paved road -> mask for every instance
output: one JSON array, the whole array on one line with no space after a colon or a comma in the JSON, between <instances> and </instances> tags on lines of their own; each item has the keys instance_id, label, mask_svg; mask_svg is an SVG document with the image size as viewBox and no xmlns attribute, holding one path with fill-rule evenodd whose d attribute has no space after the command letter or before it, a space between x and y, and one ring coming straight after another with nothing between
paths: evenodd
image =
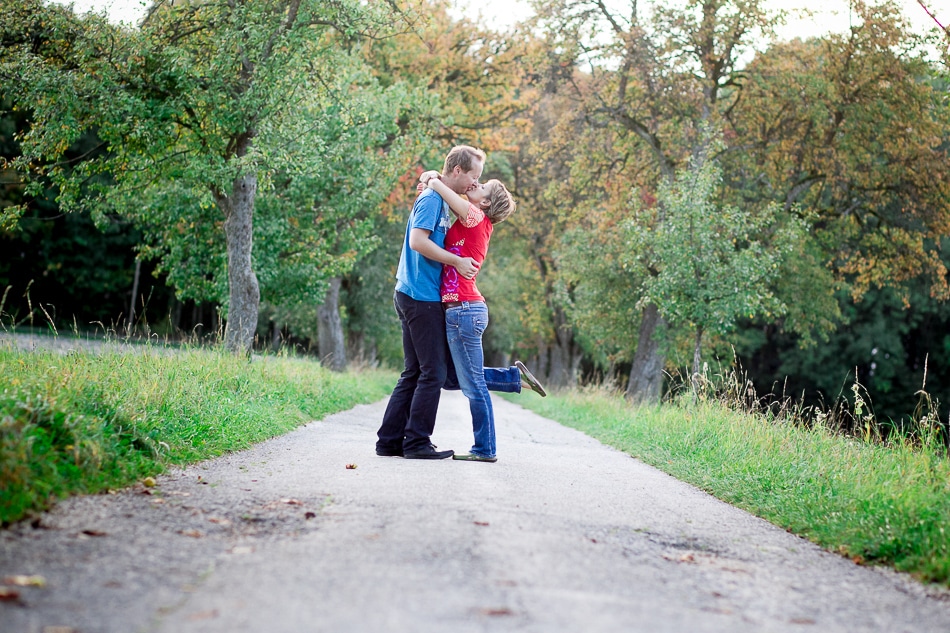
<instances>
[{"instance_id":1,"label":"paved road","mask_svg":"<svg viewBox=\"0 0 950 633\"><path fill-rule=\"evenodd\" d=\"M358 407L246 451L164 476L151 491L141 486L112 495L72 499L31 525L17 525L0 537L0 574L44 574L46 588L22 588L22 604L0 603L0 631L41 632L48 626L68 626L79 632L426 632L430 631L623 632L950 632L950 598L946 591L926 588L896 573L854 565L582 435L504 401L496 401L500 458L496 464L378 458L373 451L374 434L385 403ZM457 393L444 395L435 441L441 448L467 449L471 442L466 401Z\"/></svg>"}]
</instances>

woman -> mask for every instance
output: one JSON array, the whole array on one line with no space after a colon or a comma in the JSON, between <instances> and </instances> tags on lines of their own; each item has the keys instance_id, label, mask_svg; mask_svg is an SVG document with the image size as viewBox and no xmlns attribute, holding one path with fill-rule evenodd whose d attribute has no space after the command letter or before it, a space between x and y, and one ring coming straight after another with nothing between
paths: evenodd
<instances>
[{"instance_id":1,"label":"woman","mask_svg":"<svg viewBox=\"0 0 950 633\"><path fill-rule=\"evenodd\" d=\"M468 279L459 275L454 267L443 266L441 288L442 303L445 310L447 338L460 388L469 400L475 442L469 454L455 454L452 459L471 461L497 462L493 410L486 377L512 381L532 389L543 396L547 395L542 386L519 360L510 369L483 368L482 337L489 321L487 304L475 285L476 276ZM466 192L467 200L440 181L438 172L431 171L423 173L419 180L440 195L458 219L446 232L445 249L461 257L471 257L481 266L485 259L494 225L505 220L514 212L516 205L511 195L500 181L494 180L477 184ZM493 384L492 390L506 391Z\"/></svg>"}]
</instances>

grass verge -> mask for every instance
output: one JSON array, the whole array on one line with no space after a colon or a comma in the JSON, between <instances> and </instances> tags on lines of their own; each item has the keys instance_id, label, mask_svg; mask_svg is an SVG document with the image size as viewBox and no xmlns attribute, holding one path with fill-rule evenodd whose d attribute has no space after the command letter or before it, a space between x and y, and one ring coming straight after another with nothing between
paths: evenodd
<instances>
[{"instance_id":1,"label":"grass verge","mask_svg":"<svg viewBox=\"0 0 950 633\"><path fill-rule=\"evenodd\" d=\"M313 361L287 358L268 358L251 361L212 351L193 349L169 353L161 348L145 348L137 352L70 353L24 352L0 348L0 511L0 523L7 524L49 506L55 500L74 493L92 493L127 485L142 477L159 473L170 465L182 465L242 449L329 414L383 398L390 393L396 375L380 370L363 370L358 374L334 374Z\"/></svg>"},{"instance_id":2,"label":"grass verge","mask_svg":"<svg viewBox=\"0 0 950 633\"><path fill-rule=\"evenodd\" d=\"M716 404L674 405L632 407L620 397L601 390L519 400L519 404L574 428L792 532L861 563L882 564L913 574L920 580L950 585L950 461L936 451L899 442L883 446L837 435L820 428L808 429L767 420L764 416L738 413Z\"/></svg>"}]
</instances>

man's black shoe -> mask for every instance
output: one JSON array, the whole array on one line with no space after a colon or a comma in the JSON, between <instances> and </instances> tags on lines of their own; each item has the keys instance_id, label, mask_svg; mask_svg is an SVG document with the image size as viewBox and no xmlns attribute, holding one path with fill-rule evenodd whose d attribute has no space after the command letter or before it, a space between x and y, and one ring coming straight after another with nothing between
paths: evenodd
<instances>
[{"instance_id":1,"label":"man's black shoe","mask_svg":"<svg viewBox=\"0 0 950 633\"><path fill-rule=\"evenodd\" d=\"M446 459L451 457L455 454L453 450L440 451L436 450L436 446L430 445L407 452L403 452L403 457L407 459Z\"/></svg>"},{"instance_id":2,"label":"man's black shoe","mask_svg":"<svg viewBox=\"0 0 950 633\"><path fill-rule=\"evenodd\" d=\"M378 456L391 457L403 457L403 451L401 447L376 447L376 453Z\"/></svg>"}]
</instances>

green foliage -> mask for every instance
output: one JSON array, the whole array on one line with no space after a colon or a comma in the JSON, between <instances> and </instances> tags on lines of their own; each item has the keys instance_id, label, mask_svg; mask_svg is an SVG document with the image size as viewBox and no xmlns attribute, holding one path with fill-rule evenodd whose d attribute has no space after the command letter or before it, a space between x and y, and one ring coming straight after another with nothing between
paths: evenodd
<instances>
[{"instance_id":1,"label":"green foliage","mask_svg":"<svg viewBox=\"0 0 950 633\"><path fill-rule=\"evenodd\" d=\"M568 233L561 255L566 278L575 284L571 313L590 348L600 353L607 362L628 358L635 345L639 313L645 303L654 303L672 329L666 333L668 352L673 351L677 334L688 329L695 333L694 363L698 357L702 336L723 337L733 332L739 322L759 316L771 323L789 311L790 296L776 293L776 283L796 284L779 274L799 266L808 248L805 223L792 214L783 212L775 205L766 205L754 211L722 201L721 169L713 154L723 146L708 136L688 168L680 171L672 182L660 182L655 200L637 189L627 195L627 217L612 220L604 211L600 220L584 222ZM806 309L796 310L797 319L806 321L810 312Z\"/></svg>"},{"instance_id":2,"label":"green foliage","mask_svg":"<svg viewBox=\"0 0 950 633\"><path fill-rule=\"evenodd\" d=\"M62 216L49 216L43 210L30 211L20 221L18 231L0 234L0 288L9 289L7 300L0 310L14 323L28 325L46 323L46 318L38 306L43 306L58 328L77 326L86 329L91 322L109 323L128 311L134 271L134 247L139 234L126 224L118 222L97 228L86 213L81 212Z\"/></svg>"},{"instance_id":3,"label":"green foliage","mask_svg":"<svg viewBox=\"0 0 950 633\"><path fill-rule=\"evenodd\" d=\"M388 192L415 149L404 137L418 133L406 110L424 112L427 101L398 82L382 89L366 68L354 41L397 29L387 6L362 3L270 0L238 4L221 1L155 4L138 30L116 28L94 15L77 18L68 11L31 0L25 10L0 13L8 44L0 57L0 73L15 78L5 89L17 108L31 110L31 127L20 139L22 154L10 164L25 177L37 176L29 192L47 178L57 186L57 200L64 211L88 208L100 219L111 210L131 218L146 231L145 257L157 258L181 298L219 302L227 312L235 296L253 297L241 318L255 319L259 269L265 300L275 303L319 301L325 279L351 269L359 257L375 247L370 211ZM56 162L81 133L94 129L106 151L70 165ZM259 245L248 275L233 262L251 258L249 230ZM14 222L23 206L5 207L7 221ZM246 221L227 222L240 216L241 204L250 205ZM250 188L259 189L257 207L253 196L241 203Z\"/></svg>"},{"instance_id":4,"label":"green foliage","mask_svg":"<svg viewBox=\"0 0 950 633\"><path fill-rule=\"evenodd\" d=\"M395 273L402 241L403 227L387 223L381 223L379 235L383 242L379 248L364 259L352 273L344 277L341 295L350 356L387 367L401 369L404 362L401 325L395 315L392 298Z\"/></svg>"},{"instance_id":5,"label":"green foliage","mask_svg":"<svg viewBox=\"0 0 950 633\"><path fill-rule=\"evenodd\" d=\"M660 185L657 208L635 212L631 221L624 226L630 255L655 273L645 277L643 300L655 303L664 317L672 326L687 326L700 333L726 334L734 329L738 319L744 317L781 315L787 309L770 287L786 254L804 239L804 225L794 217L780 218L778 208L772 205L756 213L717 202L716 196L721 184L721 173L716 161L706 154L717 149L714 144L704 148L691 164L690 169L679 174L673 183Z\"/></svg>"},{"instance_id":6,"label":"green foliage","mask_svg":"<svg viewBox=\"0 0 950 633\"><path fill-rule=\"evenodd\" d=\"M21 352L0 348L0 370L6 382L0 397L0 522L14 521L68 494L99 491L129 484L142 476L161 472L166 466L183 464L242 449L314 419L386 396L393 383L393 376L385 372L363 371L357 381L353 375L332 373L309 361L270 357L254 362L197 350L178 351L147 346L136 352L106 351L100 354Z\"/></svg>"},{"instance_id":7,"label":"green foliage","mask_svg":"<svg viewBox=\"0 0 950 633\"><path fill-rule=\"evenodd\" d=\"M255 228L256 260L260 266L264 300L276 305L315 304L322 301L325 280L349 273L365 257L380 246L378 207L394 188L397 180L417 158L419 141L427 131L425 125L406 120L410 103L413 113L420 113L427 107L434 107L423 94L399 83L382 90L354 57L351 71L338 70L340 92L346 92L346 106L328 106L320 112L326 119L321 126L321 156L309 158L309 166L292 173L275 173L275 191L260 200L262 219ZM304 118L312 122L317 116Z\"/></svg>"},{"instance_id":8,"label":"green foliage","mask_svg":"<svg viewBox=\"0 0 950 633\"><path fill-rule=\"evenodd\" d=\"M578 227L568 232L557 255L562 267L563 280L560 289L564 302L570 306L569 313L588 354L601 365L630 360L636 345L640 315L639 303L642 297L645 270L636 263L636 254L631 252L621 236L621 229L615 224L595 229ZM573 292L568 292L568 286L573 287Z\"/></svg>"},{"instance_id":9,"label":"green foliage","mask_svg":"<svg viewBox=\"0 0 950 633\"><path fill-rule=\"evenodd\" d=\"M621 396L596 391L525 400L525 406L591 435L654 466L831 550L862 562L887 565L912 574L925 581L950 585L950 537L945 528L950 518L950 461L935 446L916 448L907 443L870 444L832 434L821 428L808 429L767 420L761 415L738 414L713 403L688 406L631 407Z\"/></svg>"},{"instance_id":10,"label":"green foliage","mask_svg":"<svg viewBox=\"0 0 950 633\"><path fill-rule=\"evenodd\" d=\"M855 27L844 34L776 44L756 56L747 68L749 80L740 91L745 108L737 108L730 121L738 145L749 150L731 153L726 171L746 199L777 200L784 205L798 204L815 217L814 235L839 283L847 283L856 298L873 286L899 288L921 277L927 278L933 296L947 298L947 270L931 244L949 231L950 163L947 158L950 111L946 106L946 89L936 82L936 69L927 63L920 37L912 32L895 4L855 2Z\"/></svg>"},{"instance_id":11,"label":"green foliage","mask_svg":"<svg viewBox=\"0 0 950 633\"><path fill-rule=\"evenodd\" d=\"M100 217L98 227L87 210L66 214L60 212L54 188L46 188L37 196L24 198L24 188L16 172L8 171L3 173L6 186L0 192L0 206L28 203L28 207L15 229L0 232L0 285L7 297L0 309L15 324L46 324L48 315L58 329L87 328L93 323L112 324L129 311L136 256L135 249L142 239L141 232L127 220L113 215ZM13 161L20 153L17 139L29 130L30 123L27 111L10 112L9 106L0 108L0 158ZM137 314L159 319L168 303L170 293L163 283L148 279L153 268L145 263L139 285L140 297L146 297L146 305L137 304ZM64 154L65 162L73 162L104 153L96 133L88 132L80 137Z\"/></svg>"},{"instance_id":12,"label":"green foliage","mask_svg":"<svg viewBox=\"0 0 950 633\"><path fill-rule=\"evenodd\" d=\"M846 325L815 345L801 347L799 337L756 323L743 324L736 336L736 354L761 393L773 391L779 396L794 396L809 405L832 401L839 396L848 396L846 385L849 380L858 380L867 390L869 403L879 420L891 420L899 429L907 424L918 400L918 390L925 389L943 410L950 401L950 338L947 334L950 317L950 305L929 296L927 280L919 279L908 287L911 308L907 307L901 294L893 289L870 289L857 304L845 290L839 291L836 297Z\"/></svg>"}]
</instances>

